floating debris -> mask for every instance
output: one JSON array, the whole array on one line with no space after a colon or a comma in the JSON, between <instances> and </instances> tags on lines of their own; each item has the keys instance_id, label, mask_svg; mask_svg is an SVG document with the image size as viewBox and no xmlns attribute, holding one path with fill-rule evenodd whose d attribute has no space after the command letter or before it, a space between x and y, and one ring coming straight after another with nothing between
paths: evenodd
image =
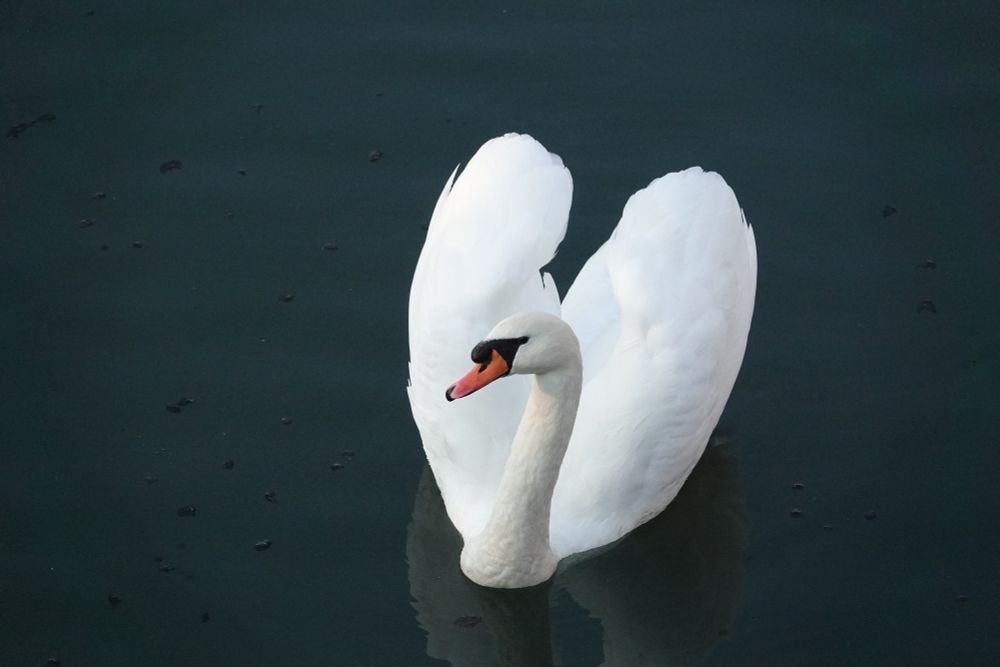
<instances>
[{"instance_id":1,"label":"floating debris","mask_svg":"<svg viewBox=\"0 0 1000 667\"><path fill-rule=\"evenodd\" d=\"M897 209L891 205L887 204L883 207L882 215L884 217L888 217L893 215L897 213Z\"/></svg>"},{"instance_id":2,"label":"floating debris","mask_svg":"<svg viewBox=\"0 0 1000 667\"><path fill-rule=\"evenodd\" d=\"M91 195L91 199L98 200L102 200L106 198L107 196L106 192L102 191L96 191Z\"/></svg>"},{"instance_id":3,"label":"floating debris","mask_svg":"<svg viewBox=\"0 0 1000 667\"><path fill-rule=\"evenodd\" d=\"M287 417L281 417L280 421L282 425L283 425L287 426L292 425L293 421L291 418Z\"/></svg>"},{"instance_id":4,"label":"floating debris","mask_svg":"<svg viewBox=\"0 0 1000 667\"><path fill-rule=\"evenodd\" d=\"M162 174L165 174L171 171L178 170L182 168L183 164L181 160L175 159L164 161L160 166L159 169Z\"/></svg>"},{"instance_id":5,"label":"floating debris","mask_svg":"<svg viewBox=\"0 0 1000 667\"><path fill-rule=\"evenodd\" d=\"M482 617L474 615L458 617L454 622L454 625L467 628L472 628L478 625L483 621Z\"/></svg>"},{"instance_id":6,"label":"floating debris","mask_svg":"<svg viewBox=\"0 0 1000 667\"><path fill-rule=\"evenodd\" d=\"M278 297L280 301L284 303L288 303L292 302L295 298L293 294L286 291L283 291Z\"/></svg>"},{"instance_id":7,"label":"floating debris","mask_svg":"<svg viewBox=\"0 0 1000 667\"><path fill-rule=\"evenodd\" d=\"M927 313L937 314L937 309L935 304L933 301L925 299L919 302L916 307L916 312L918 313L929 312Z\"/></svg>"},{"instance_id":8,"label":"floating debris","mask_svg":"<svg viewBox=\"0 0 1000 667\"><path fill-rule=\"evenodd\" d=\"M916 265L916 268L925 269L936 269L937 265L935 261L928 259L923 261Z\"/></svg>"},{"instance_id":9,"label":"floating debris","mask_svg":"<svg viewBox=\"0 0 1000 667\"><path fill-rule=\"evenodd\" d=\"M789 516L793 518L799 518L803 516L803 511L797 508L792 508L789 513Z\"/></svg>"},{"instance_id":10,"label":"floating debris","mask_svg":"<svg viewBox=\"0 0 1000 667\"><path fill-rule=\"evenodd\" d=\"M354 450L343 450L341 453L342 456L348 458L352 458L356 455Z\"/></svg>"},{"instance_id":11,"label":"floating debris","mask_svg":"<svg viewBox=\"0 0 1000 667\"><path fill-rule=\"evenodd\" d=\"M132 248L140 249L144 247L144 243L141 241L134 241L130 244Z\"/></svg>"},{"instance_id":12,"label":"floating debris","mask_svg":"<svg viewBox=\"0 0 1000 667\"><path fill-rule=\"evenodd\" d=\"M59 659L53 657L46 660L45 667L60 667L61 663Z\"/></svg>"},{"instance_id":13,"label":"floating debris","mask_svg":"<svg viewBox=\"0 0 1000 667\"><path fill-rule=\"evenodd\" d=\"M323 244L323 249L329 251L333 251L338 250L339 247L337 243L332 242L328 242Z\"/></svg>"},{"instance_id":14,"label":"floating debris","mask_svg":"<svg viewBox=\"0 0 1000 667\"><path fill-rule=\"evenodd\" d=\"M194 403L194 399L185 397L177 400L176 402L170 403L165 406L165 408L168 412L175 413L180 413L182 408Z\"/></svg>"},{"instance_id":15,"label":"floating debris","mask_svg":"<svg viewBox=\"0 0 1000 667\"><path fill-rule=\"evenodd\" d=\"M210 621L211 617L209 613L207 612L203 612L200 618L202 623L206 623Z\"/></svg>"},{"instance_id":16,"label":"floating debris","mask_svg":"<svg viewBox=\"0 0 1000 667\"><path fill-rule=\"evenodd\" d=\"M164 564L160 566L159 571L165 573L173 572L177 568L173 565L168 563L164 563Z\"/></svg>"},{"instance_id":17,"label":"floating debris","mask_svg":"<svg viewBox=\"0 0 1000 667\"><path fill-rule=\"evenodd\" d=\"M50 122L55 120L55 115L46 113L39 116L35 119L30 121L19 123L9 128L6 134L7 138L16 138L33 126L41 122Z\"/></svg>"},{"instance_id":18,"label":"floating debris","mask_svg":"<svg viewBox=\"0 0 1000 667\"><path fill-rule=\"evenodd\" d=\"M33 123L21 123L10 127L5 135L9 138L15 138L30 128Z\"/></svg>"},{"instance_id":19,"label":"floating debris","mask_svg":"<svg viewBox=\"0 0 1000 667\"><path fill-rule=\"evenodd\" d=\"M267 539L256 542L253 547L255 551L264 551L270 548L272 543L270 539Z\"/></svg>"},{"instance_id":20,"label":"floating debris","mask_svg":"<svg viewBox=\"0 0 1000 667\"><path fill-rule=\"evenodd\" d=\"M333 463L329 465L329 467L332 471L336 471L341 469L344 467L343 464L339 463Z\"/></svg>"},{"instance_id":21,"label":"floating debris","mask_svg":"<svg viewBox=\"0 0 1000 667\"><path fill-rule=\"evenodd\" d=\"M383 157L383 153L378 149L373 149L375 150L370 151L368 158L369 162L375 162L379 160Z\"/></svg>"},{"instance_id":22,"label":"floating debris","mask_svg":"<svg viewBox=\"0 0 1000 667\"><path fill-rule=\"evenodd\" d=\"M117 606L122 602L122 598L118 595L114 593L109 593L107 596L108 603L112 606Z\"/></svg>"},{"instance_id":23,"label":"floating debris","mask_svg":"<svg viewBox=\"0 0 1000 667\"><path fill-rule=\"evenodd\" d=\"M824 524L822 527L823 530L828 532L833 530L833 526L829 524Z\"/></svg>"},{"instance_id":24,"label":"floating debris","mask_svg":"<svg viewBox=\"0 0 1000 667\"><path fill-rule=\"evenodd\" d=\"M800 482L796 482L792 484L792 488L796 490L801 490L805 488L805 484Z\"/></svg>"},{"instance_id":25,"label":"floating debris","mask_svg":"<svg viewBox=\"0 0 1000 667\"><path fill-rule=\"evenodd\" d=\"M226 470L233 470L233 469L235 465L235 461L231 459L229 459L223 463L223 468Z\"/></svg>"},{"instance_id":26,"label":"floating debris","mask_svg":"<svg viewBox=\"0 0 1000 667\"><path fill-rule=\"evenodd\" d=\"M278 502L275 491L269 491L262 494L265 500L271 503L276 503Z\"/></svg>"},{"instance_id":27,"label":"floating debris","mask_svg":"<svg viewBox=\"0 0 1000 667\"><path fill-rule=\"evenodd\" d=\"M196 516L196 507L193 505L187 505L179 508L176 512L177 516L182 517L192 517Z\"/></svg>"},{"instance_id":28,"label":"floating debris","mask_svg":"<svg viewBox=\"0 0 1000 667\"><path fill-rule=\"evenodd\" d=\"M94 219L84 218L79 220L78 225L79 228L87 228L93 226L95 223Z\"/></svg>"},{"instance_id":29,"label":"floating debris","mask_svg":"<svg viewBox=\"0 0 1000 667\"><path fill-rule=\"evenodd\" d=\"M232 219L234 216L233 212L229 211L227 211L225 215L226 218L228 219Z\"/></svg>"},{"instance_id":30,"label":"floating debris","mask_svg":"<svg viewBox=\"0 0 1000 667\"><path fill-rule=\"evenodd\" d=\"M863 513L865 514L863 515L866 520L873 520L877 518L877 513L873 510L869 510Z\"/></svg>"}]
</instances>

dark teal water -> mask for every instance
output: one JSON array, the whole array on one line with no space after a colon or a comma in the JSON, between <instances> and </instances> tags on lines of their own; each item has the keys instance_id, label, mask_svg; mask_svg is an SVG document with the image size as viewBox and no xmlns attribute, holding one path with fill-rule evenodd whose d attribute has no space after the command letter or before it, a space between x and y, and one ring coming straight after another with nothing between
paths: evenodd
<instances>
[{"instance_id":1,"label":"dark teal water","mask_svg":"<svg viewBox=\"0 0 1000 667\"><path fill-rule=\"evenodd\" d=\"M623 665L991 665L1000 660L1000 492L996 489L1000 222L1000 48L997 3L598 3L469 5L462 3L80 3L0 1L0 125L36 122L0 141L2 355L0 367L0 664L39 665L56 656L66 665L490 665L494 664ZM724 173L755 226L760 258L758 302L746 362L723 421L721 438L673 508L616 549L557 577L550 587L518 598L477 591L458 578L454 535L442 514L405 398L406 300L426 221L447 175L486 139L510 130L529 132L564 158L576 181L570 232L551 270L563 289L612 228L628 195L662 173L696 164ZM164 408L184 396L195 400L176 414ZM183 168L161 174L160 164L177 159Z\"/></svg>"}]
</instances>

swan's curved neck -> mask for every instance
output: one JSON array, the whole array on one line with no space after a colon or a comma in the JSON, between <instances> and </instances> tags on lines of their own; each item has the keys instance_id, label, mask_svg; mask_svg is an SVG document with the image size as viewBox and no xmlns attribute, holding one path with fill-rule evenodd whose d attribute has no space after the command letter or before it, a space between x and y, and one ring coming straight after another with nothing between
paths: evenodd
<instances>
[{"instance_id":1,"label":"swan's curved neck","mask_svg":"<svg viewBox=\"0 0 1000 667\"><path fill-rule=\"evenodd\" d=\"M470 579L484 586L511 588L535 585L549 579L555 571L559 558L552 553L549 542L549 524L552 496L577 414L582 384L582 364L577 356L572 364L533 377L533 385L502 476L493 510L483 532L466 542L461 559L462 569Z\"/></svg>"}]
</instances>

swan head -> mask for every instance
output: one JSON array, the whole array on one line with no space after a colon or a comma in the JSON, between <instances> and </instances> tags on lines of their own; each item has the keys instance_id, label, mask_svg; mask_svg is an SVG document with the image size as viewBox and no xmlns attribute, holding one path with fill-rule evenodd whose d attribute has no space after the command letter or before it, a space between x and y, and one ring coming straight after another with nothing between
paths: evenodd
<instances>
[{"instance_id":1,"label":"swan head","mask_svg":"<svg viewBox=\"0 0 1000 667\"><path fill-rule=\"evenodd\" d=\"M483 341L479 342L472 350L471 358L477 365L466 375L446 390L445 395L449 402L469 395L498 379L513 374L542 374L566 367L572 364L580 365L580 348L576 337L569 325L557 316L539 312L514 314L498 323Z\"/></svg>"}]
</instances>

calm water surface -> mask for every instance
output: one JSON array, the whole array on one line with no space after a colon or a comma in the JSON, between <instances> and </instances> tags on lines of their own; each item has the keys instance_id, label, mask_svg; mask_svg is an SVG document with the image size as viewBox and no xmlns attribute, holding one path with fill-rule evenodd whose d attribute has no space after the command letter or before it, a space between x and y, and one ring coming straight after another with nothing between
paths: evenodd
<instances>
[{"instance_id":1,"label":"calm water surface","mask_svg":"<svg viewBox=\"0 0 1000 667\"><path fill-rule=\"evenodd\" d=\"M997 3L719 3L410 3L62 2L0 1L0 123L15 136L0 138L2 351L0 381L0 664L143 665L993 665L1000 661L1000 494L996 487L1000 224L1000 50ZM492 135L528 131L564 158L576 181L570 232L551 268L562 289L615 225L627 195L663 173L696 164L723 172L755 225L760 258L758 303L746 361L716 441L675 506L613 550L560 574L544 588L507 596L469 586L458 574L456 535L444 516L405 398L407 293L427 220L448 173Z\"/></svg>"}]
</instances>

